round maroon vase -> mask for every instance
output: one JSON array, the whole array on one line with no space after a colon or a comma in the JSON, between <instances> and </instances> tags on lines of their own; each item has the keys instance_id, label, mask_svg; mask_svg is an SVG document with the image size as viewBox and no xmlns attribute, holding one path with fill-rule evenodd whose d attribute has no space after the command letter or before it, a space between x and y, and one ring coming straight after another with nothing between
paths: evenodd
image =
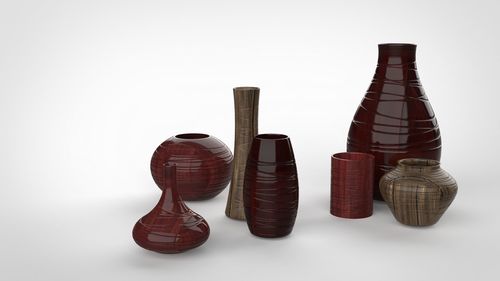
<instances>
[{"instance_id":1,"label":"round maroon vase","mask_svg":"<svg viewBox=\"0 0 500 281\"><path fill-rule=\"evenodd\" d=\"M152 211L138 220L133 229L132 235L136 243L145 249L162 253L178 253L200 246L208 239L210 231L209 226L205 219L187 207L182 200L177 191L176 184L176 166L165 165L164 172L165 176L162 195L159 201Z\"/></svg>"},{"instance_id":2,"label":"round maroon vase","mask_svg":"<svg viewBox=\"0 0 500 281\"><path fill-rule=\"evenodd\" d=\"M298 184L297 171L292 146L289 137L285 135L275 134L262 134L256 136L253 140L247 160L245 171L243 194L245 215L248 227L251 233L257 236L270 238L286 236L292 231L296 218L298 206Z\"/></svg>"},{"instance_id":3,"label":"round maroon vase","mask_svg":"<svg viewBox=\"0 0 500 281\"><path fill-rule=\"evenodd\" d=\"M383 200L379 188L379 181L382 176L396 166L398 160L405 158L422 158L440 160L441 152L441 138L438 124L431 106L419 79L415 61L416 45L410 44L379 44L378 64L371 84L354 117L350 127L347 143L347 152L363 152L375 155L374 198L378 200Z\"/></svg>"},{"instance_id":4,"label":"round maroon vase","mask_svg":"<svg viewBox=\"0 0 500 281\"><path fill-rule=\"evenodd\" d=\"M229 148L217 138L205 134L193 133L182 134L171 137L161 144L155 151L152 157L150 166L153 179L161 189L164 184L165 177L162 169L164 163L175 164L177 168L177 185L179 193L184 200L202 200L212 198L221 193L228 184L231 177L233 156Z\"/></svg>"}]
</instances>

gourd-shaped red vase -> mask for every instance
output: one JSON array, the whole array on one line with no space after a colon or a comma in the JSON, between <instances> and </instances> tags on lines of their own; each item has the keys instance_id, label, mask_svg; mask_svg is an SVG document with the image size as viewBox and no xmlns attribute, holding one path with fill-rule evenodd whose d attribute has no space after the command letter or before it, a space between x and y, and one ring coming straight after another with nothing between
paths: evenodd
<instances>
[{"instance_id":1,"label":"gourd-shaped red vase","mask_svg":"<svg viewBox=\"0 0 500 281\"><path fill-rule=\"evenodd\" d=\"M438 124L428 99L421 85L417 71L415 61L416 45L410 44L379 44L379 50L378 63L373 80L353 119L349 132L347 143L347 151L363 152L375 155L374 198L378 200L383 200L379 190L379 181L382 176L396 166L398 160L405 158L422 158L440 160L441 152L441 139Z\"/></svg>"},{"instance_id":2,"label":"gourd-shaped red vase","mask_svg":"<svg viewBox=\"0 0 500 281\"><path fill-rule=\"evenodd\" d=\"M256 136L253 141L249 153L245 169L245 173L243 194L245 215L250 232L257 236L269 238L286 236L292 231L296 218L298 206L298 183L297 170L292 146L288 136L279 134L262 134Z\"/></svg>"},{"instance_id":3,"label":"gourd-shaped red vase","mask_svg":"<svg viewBox=\"0 0 500 281\"><path fill-rule=\"evenodd\" d=\"M179 253L199 246L205 242L209 236L209 226L205 219L187 207L182 200L176 188L176 166L165 165L164 168L165 177L162 195L160 200L154 209L138 221L133 228L133 238L138 245L148 250L164 253Z\"/></svg>"},{"instance_id":4,"label":"gourd-shaped red vase","mask_svg":"<svg viewBox=\"0 0 500 281\"><path fill-rule=\"evenodd\" d=\"M164 181L163 163L175 164L177 168L177 183L178 191L183 199L188 201L209 199L214 197L223 191L231 180L232 164L233 156L229 148L220 140L210 135L197 133L190 133L186 134L180 134L172 137L163 142L155 151L152 157L150 166L152 175L154 180L161 189Z\"/></svg>"}]
</instances>

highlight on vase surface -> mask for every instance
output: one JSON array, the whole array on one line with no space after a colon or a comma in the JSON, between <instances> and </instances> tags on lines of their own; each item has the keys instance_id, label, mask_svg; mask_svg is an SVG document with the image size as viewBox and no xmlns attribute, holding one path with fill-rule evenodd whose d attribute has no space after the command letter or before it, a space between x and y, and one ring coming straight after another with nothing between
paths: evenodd
<instances>
[{"instance_id":1,"label":"highlight on vase surface","mask_svg":"<svg viewBox=\"0 0 500 281\"><path fill-rule=\"evenodd\" d=\"M194 212L184 204L176 188L176 167L168 164L164 166L164 176L161 198L155 207L149 213L138 220L133 229L133 238L138 245L148 250L163 253L179 253L200 246L208 239L210 231L209 226L205 219L198 214Z\"/></svg>"},{"instance_id":2,"label":"highlight on vase surface","mask_svg":"<svg viewBox=\"0 0 500 281\"><path fill-rule=\"evenodd\" d=\"M243 191L245 168L247 161L247 157L254 137L258 132L258 110L260 89L256 87L235 87L233 91L235 114L235 133L233 173L225 211L226 216L234 219L245 220L243 197Z\"/></svg>"},{"instance_id":3,"label":"highlight on vase surface","mask_svg":"<svg viewBox=\"0 0 500 281\"><path fill-rule=\"evenodd\" d=\"M350 127L347 143L347 151L369 153L375 155L374 199L383 200L380 194L378 183L383 174L394 168L398 160L405 158L423 158L439 160L441 155L441 136L436 118L429 101L420 82L415 61L416 45L410 44L379 44L378 64L372 81L354 117Z\"/></svg>"},{"instance_id":4,"label":"highlight on vase surface","mask_svg":"<svg viewBox=\"0 0 500 281\"><path fill-rule=\"evenodd\" d=\"M331 160L331 190L330 213L338 217L355 219L356 218L365 218L371 216L373 212L373 187L374 165L374 156L366 153L350 152L343 152L332 155Z\"/></svg>"},{"instance_id":5,"label":"highlight on vase surface","mask_svg":"<svg viewBox=\"0 0 500 281\"><path fill-rule=\"evenodd\" d=\"M426 226L436 224L454 199L458 190L458 186L456 182L447 172L441 169L439 161L428 159L403 159L399 161L397 167L383 176L380 181L380 187L381 193L396 219L403 224L414 226Z\"/></svg>"},{"instance_id":6,"label":"highlight on vase surface","mask_svg":"<svg viewBox=\"0 0 500 281\"><path fill-rule=\"evenodd\" d=\"M195 133L188 133L174 136L168 139L159 146L155 151L151 160L151 171L153 178L157 185L161 188L165 179L163 171L163 163L175 164L177 169L177 183L178 191L184 200L201 200L213 198L224 190L228 184L231 176L233 156L230 150L223 142L216 138L207 134Z\"/></svg>"},{"instance_id":7,"label":"highlight on vase surface","mask_svg":"<svg viewBox=\"0 0 500 281\"><path fill-rule=\"evenodd\" d=\"M297 170L295 159L291 143L288 136L280 134L262 134L256 136L253 141L248 157L245 171L244 190L244 205L247 224L251 233L257 236L265 237L269 238L286 236L292 231L295 221L297 213L299 196Z\"/></svg>"}]
</instances>

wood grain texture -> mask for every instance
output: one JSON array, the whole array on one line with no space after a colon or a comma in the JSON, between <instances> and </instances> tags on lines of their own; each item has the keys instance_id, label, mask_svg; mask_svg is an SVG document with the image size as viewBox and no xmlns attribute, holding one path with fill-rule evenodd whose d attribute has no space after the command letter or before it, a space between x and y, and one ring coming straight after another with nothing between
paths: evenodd
<instances>
[{"instance_id":1,"label":"wood grain texture","mask_svg":"<svg viewBox=\"0 0 500 281\"><path fill-rule=\"evenodd\" d=\"M225 212L227 216L234 219L245 220L243 197L244 174L248 155L253 139L258 133L258 106L260 89L256 87L238 87L233 89L235 112L235 138L234 151L233 170L229 193Z\"/></svg>"},{"instance_id":2,"label":"wood grain texture","mask_svg":"<svg viewBox=\"0 0 500 281\"><path fill-rule=\"evenodd\" d=\"M332 155L331 160L331 187L330 210L331 214L338 217L354 219L361 218L365 218L371 216L373 212L373 188L374 166L374 156L370 154L354 152L343 152Z\"/></svg>"},{"instance_id":3,"label":"wood grain texture","mask_svg":"<svg viewBox=\"0 0 500 281\"><path fill-rule=\"evenodd\" d=\"M411 158L409 159L403 159L399 161L397 167L386 174L382 177L379 184L381 193L396 219L403 224L414 226L426 226L435 224L441 217L455 198L458 187L456 182L447 172L440 168L439 162L435 160Z\"/></svg>"}]
</instances>

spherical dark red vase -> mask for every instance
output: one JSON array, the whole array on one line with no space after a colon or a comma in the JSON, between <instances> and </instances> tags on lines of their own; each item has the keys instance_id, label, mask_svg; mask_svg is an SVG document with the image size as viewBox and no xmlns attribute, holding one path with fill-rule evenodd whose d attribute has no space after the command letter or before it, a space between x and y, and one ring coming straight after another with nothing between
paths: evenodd
<instances>
[{"instance_id":1,"label":"spherical dark red vase","mask_svg":"<svg viewBox=\"0 0 500 281\"><path fill-rule=\"evenodd\" d=\"M208 239L210 231L208 224L205 219L187 207L182 200L176 188L176 167L172 166L166 165L164 169L165 179L161 198L153 210L139 220L135 225L133 229L133 238L138 245L148 250L164 253L179 253L200 246Z\"/></svg>"},{"instance_id":2,"label":"spherical dark red vase","mask_svg":"<svg viewBox=\"0 0 500 281\"><path fill-rule=\"evenodd\" d=\"M382 176L396 166L398 160L405 158L422 158L440 160L441 152L441 137L437 121L428 99L420 82L415 62L416 45L410 44L379 44L379 50L378 63L373 80L353 119L349 132L347 143L347 152L363 152L375 155L374 198L378 200L383 200L379 190L379 181Z\"/></svg>"},{"instance_id":3,"label":"spherical dark red vase","mask_svg":"<svg viewBox=\"0 0 500 281\"><path fill-rule=\"evenodd\" d=\"M212 198L221 193L228 184L231 178L233 156L229 148L222 142L216 138L205 134L194 133L177 135L168 139L159 146L154 153L151 160L151 172L154 180L160 188L164 185L163 163L175 164L177 168L177 183L178 191L184 200L203 200Z\"/></svg>"},{"instance_id":4,"label":"spherical dark red vase","mask_svg":"<svg viewBox=\"0 0 500 281\"><path fill-rule=\"evenodd\" d=\"M290 140L286 135L274 134L262 134L256 136L253 140L247 160L245 171L243 194L245 214L248 227L251 233L257 236L269 238L286 236L292 231L296 218L298 206L298 185L297 170L293 151Z\"/></svg>"}]
</instances>

